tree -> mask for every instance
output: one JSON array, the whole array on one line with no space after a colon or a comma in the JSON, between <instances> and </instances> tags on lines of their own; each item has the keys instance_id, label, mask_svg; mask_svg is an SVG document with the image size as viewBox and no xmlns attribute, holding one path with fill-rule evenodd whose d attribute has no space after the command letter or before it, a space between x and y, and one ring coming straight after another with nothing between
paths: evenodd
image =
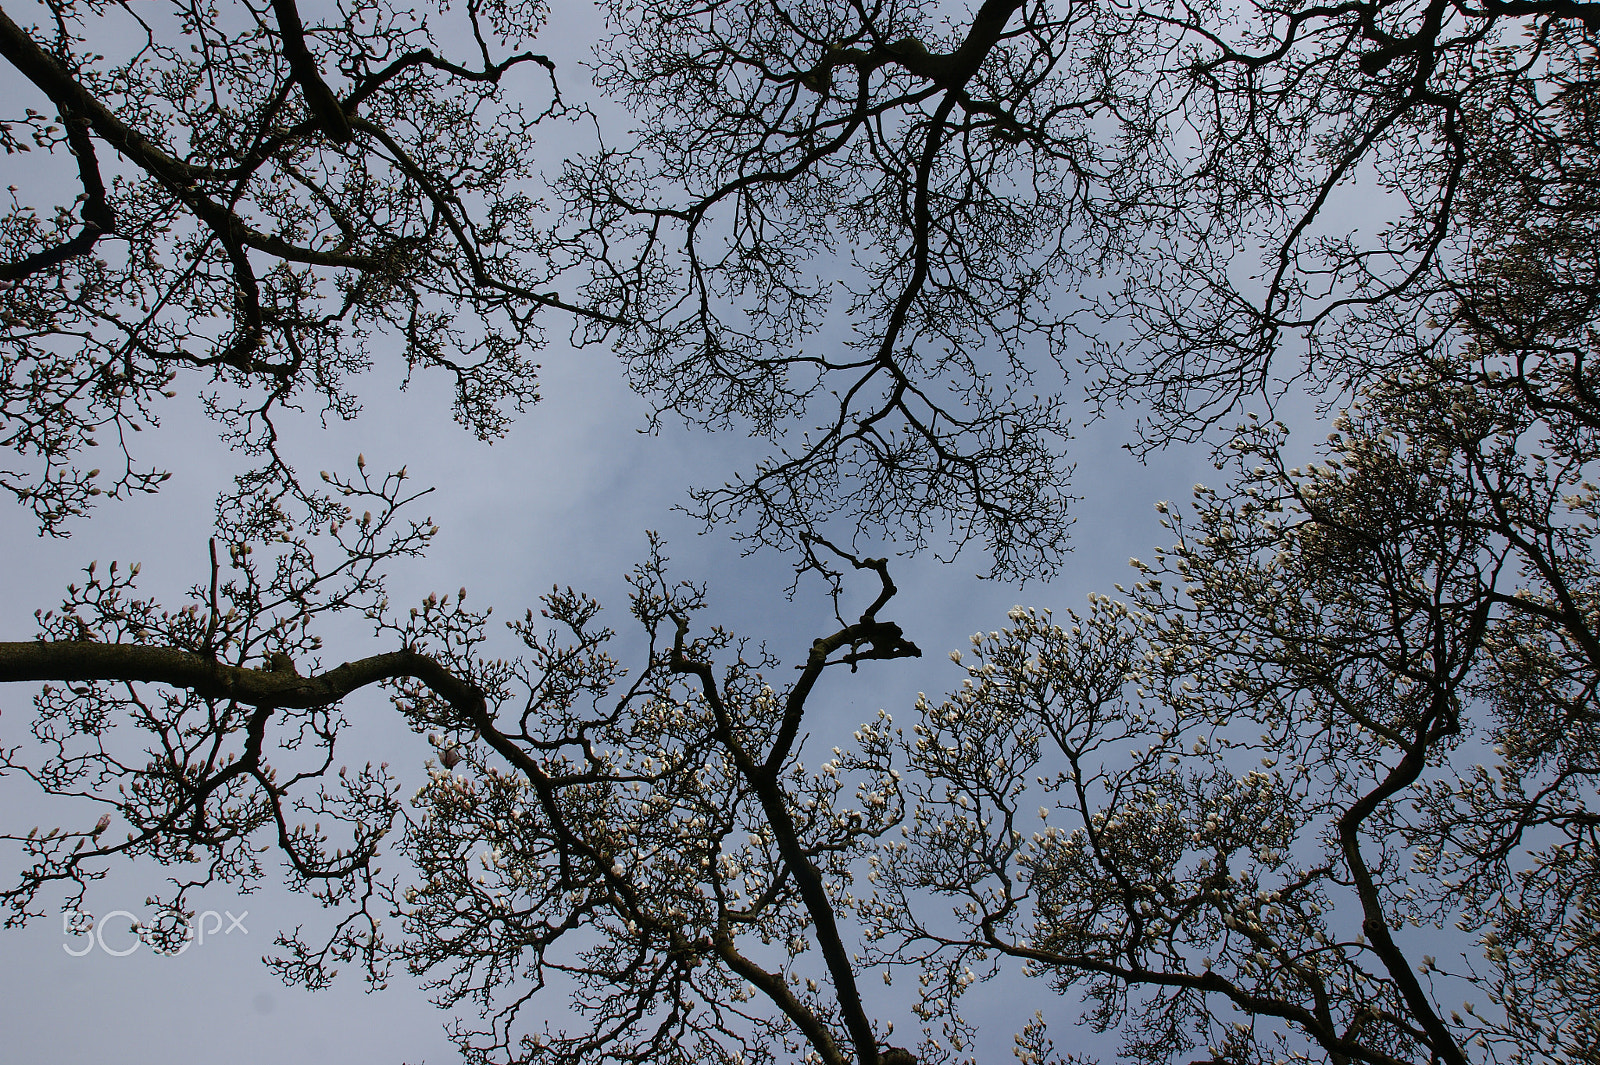
<instances>
[{"instance_id":1,"label":"tree","mask_svg":"<svg viewBox=\"0 0 1600 1065\"><path fill-rule=\"evenodd\" d=\"M58 534L99 495L154 490L166 474L139 466L133 434L157 422L162 400L189 371L211 384L207 404L233 442L277 461L274 411L310 403L346 419L360 407L349 380L369 367L374 337L398 337L408 371L438 367L454 379L456 418L482 438L500 434L510 414L537 400L533 354L542 343L535 312L548 307L590 316L549 290L563 257L539 232L536 201L522 189L534 166L527 148L539 123L582 115L562 102L549 58L515 48L543 20L540 4L468 3L460 25L477 54L466 64L443 58L424 13L377 3L307 24L293 0L215 6L180 2L158 10L66 1L45 5L31 26L0 12L0 52L39 104L0 127L0 145L8 156L41 148L48 157L12 195L0 227L0 407L14 464L0 470L0 486L36 513L42 530ZM543 102L529 106L530 88L509 99L504 86L530 66L549 79ZM99 436L116 453L102 472L83 457Z\"/></svg>"},{"instance_id":2,"label":"tree","mask_svg":"<svg viewBox=\"0 0 1600 1065\"><path fill-rule=\"evenodd\" d=\"M1503 237L1502 197L1547 186L1582 199L1587 169L1561 170L1565 153L1587 153L1592 129L1570 108L1592 77L1596 6L1575 2L1117 5L993 0L964 13L935 4L657 3L610 5L619 32L606 44L601 86L627 102L642 127L634 143L571 162L563 187L598 270L592 298L629 308L615 334L637 387L696 424L739 424L779 445L743 477L695 496L708 522L748 515L750 539L782 545L829 517L919 546L941 533L985 542L999 575L1048 574L1059 562L1070 522L1065 373L1082 365L1095 410L1135 404L1142 426L1132 445L1148 456L1169 441L1203 441L1253 397L1271 404L1292 389L1343 394L1409 363L1426 321L1453 322L1462 288L1475 282L1482 243ZM1354 185L1381 204L1359 228L1347 223ZM1524 196L1520 225L1547 208Z\"/></svg>"},{"instance_id":3,"label":"tree","mask_svg":"<svg viewBox=\"0 0 1600 1065\"><path fill-rule=\"evenodd\" d=\"M1104 187L1147 160L1149 138L1133 132L1152 86L1137 65L1142 40L1123 13L1098 5L1026 5L1017 0L988 0L967 17L945 16L936 4L662 3L608 5L618 33L604 45L598 84L630 107L642 127L633 143L570 162L561 187L596 267L590 299L628 308L614 334L634 382L658 407L699 425L737 425L777 444L775 452L732 483L696 493L697 512L711 523L748 515L750 540L791 546L829 521L925 547L931 537L982 541L1001 575L1048 574L1059 563L1068 525L1067 409L1049 366L1070 359L1074 317L1052 301L1137 238L1143 207L1104 196ZM1125 59L1098 65L1099 42L1125 29Z\"/></svg>"},{"instance_id":4,"label":"tree","mask_svg":"<svg viewBox=\"0 0 1600 1065\"><path fill-rule=\"evenodd\" d=\"M1145 564L1124 602L1099 596L1085 617L1014 610L1010 629L977 635L966 687L940 706L929 704L906 755L915 771L909 847L890 849L875 906L885 963L944 962L932 1005L945 1009L969 958L997 953L1023 959L1035 974L1088 993L1095 1027L1120 1031L1127 1055L1142 1063L1185 1060L1197 1047L1221 1061L1592 1061L1600 986L1594 948L1597 640L1595 410L1566 387L1582 373L1549 360L1525 379L1499 345L1473 337L1462 352L1368 384L1357 406L1336 421L1326 462L1289 468L1283 426L1245 422L1231 442L1238 469L1227 492L1196 486L1192 520L1160 504L1179 541ZM916 915L926 892L954 897L957 927ZM1049 826L1028 836L1018 829L1033 800ZM1502 288L1503 305L1544 308Z\"/></svg>"},{"instance_id":5,"label":"tree","mask_svg":"<svg viewBox=\"0 0 1600 1065\"><path fill-rule=\"evenodd\" d=\"M42 688L32 729L46 753L32 762L21 747L5 752L0 769L29 777L47 794L86 800L105 812L87 828L5 835L26 856L21 881L4 892L11 924L35 916L60 888L74 907L110 861L144 857L174 868L173 889L146 936L159 947L183 943L191 890L218 881L249 887L264 876L259 838L273 839L297 883L339 914L325 940L283 936L274 966L286 978L319 988L340 962L359 961L377 982L397 960L430 977L447 1005L477 999L490 1027L456 1032L467 1055L576 1061L771 1058L777 1047L806 1047L829 1062L895 1060L860 990L839 922L847 870L895 820L897 807L875 794L858 810L841 807L839 763L809 775L797 761L807 698L830 667L921 654L896 624L876 617L896 592L884 561L833 553L879 578L880 592L858 619L813 642L792 685L776 691L761 674L779 661L718 629L690 640L690 616L704 605L701 588L669 581L659 550L634 574L631 611L649 637L645 666L633 679L605 649L614 633L595 624L599 604L568 588L545 597L550 632L531 613L511 627L526 649L516 660L482 658L488 615L435 595L400 618L387 611L382 563L421 549L437 527L399 519L404 477L371 478L351 481L333 480L340 500L298 520L245 485L220 523L226 563L213 551L211 579L177 612L133 596L134 571L90 572L56 612L40 613L40 640L0 645L0 679L67 681ZM390 685L395 708L439 753L407 814L388 764L334 770L346 695L378 681ZM315 624L342 611L362 611L399 650L321 670ZM578 982L572 1005L590 1027L575 1034L526 1028L521 973L537 988L561 973ZM375 866L382 840L396 830L414 873L383 879ZM799 987L797 958L815 943L824 957L817 975L835 987L831 999ZM826 544L816 543L810 564L835 582ZM888 771L881 741L853 764ZM386 940L379 920L399 916L405 935ZM332 545L345 555L336 566L317 567ZM760 993L770 1017L743 1005Z\"/></svg>"},{"instance_id":6,"label":"tree","mask_svg":"<svg viewBox=\"0 0 1600 1065\"><path fill-rule=\"evenodd\" d=\"M1449 174L1453 215L1433 227L1432 264L1345 315L1336 333L1357 400L1335 420L1325 462L1292 466L1283 425L1245 421L1227 446L1235 471L1225 492L1198 487L1191 518L1160 504L1179 541L1146 564L1122 603L1100 597L1084 618L1015 611L1011 628L978 637L968 687L941 705L925 704L923 727L905 753L917 769L912 843L884 866L881 958L944 961L934 995L951 998L972 956L1012 955L1058 987L1085 991L1094 1025L1118 1030L1135 1061L1182 1060L1202 1046L1214 1061L1593 1061L1597 991L1593 938L1596 683L1594 293L1592 41L1587 33L1546 21L1529 48L1550 62L1537 81L1507 74L1529 51L1501 51L1481 74L1498 91L1496 115L1462 108L1460 151ZM918 914L912 902L930 890L956 898L956 924ZM1037 795L1047 827L1029 838L1014 828ZM1042 1026L1024 1039L1029 1055L1047 1050Z\"/></svg>"},{"instance_id":7,"label":"tree","mask_svg":"<svg viewBox=\"0 0 1600 1065\"><path fill-rule=\"evenodd\" d=\"M1347 398L1367 380L1404 370L1432 350L1421 338L1434 335L1447 344L1452 324L1480 332L1465 294L1489 281L1488 250L1553 226L1574 239L1584 225L1585 167L1592 165L1592 84L1599 9L1585 3L1461 4L1442 1L1423 4L1253 5L1242 18L1229 18L1218 5L1175 5L1149 16L1171 27L1175 109L1196 149L1177 158L1160 185L1173 209L1117 292L1101 300L1100 315L1132 326L1132 339L1099 344L1093 360L1104 373L1090 388L1100 404L1142 399L1145 416L1137 446L1147 452L1173 440L1202 440L1255 392L1268 404L1291 389Z\"/></svg>"}]
</instances>

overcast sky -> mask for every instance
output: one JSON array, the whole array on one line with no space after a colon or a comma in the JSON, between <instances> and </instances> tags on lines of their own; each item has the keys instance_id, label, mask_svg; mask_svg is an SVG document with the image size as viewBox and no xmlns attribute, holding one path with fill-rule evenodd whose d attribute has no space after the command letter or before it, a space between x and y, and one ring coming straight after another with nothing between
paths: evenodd
<instances>
[{"instance_id":1,"label":"overcast sky","mask_svg":"<svg viewBox=\"0 0 1600 1065\"><path fill-rule=\"evenodd\" d=\"M664 534L678 575L710 582L711 608L702 618L767 641L774 651L795 662L831 621L814 587L787 603L788 559L768 553L745 559L722 531L706 534L674 508L690 483L719 483L750 462L746 440L670 429L658 436L641 435L645 405L627 391L615 359L604 350L567 351L557 326L543 360L542 402L491 448L452 425L439 380L426 379L400 394L396 367L381 364L359 384L366 410L358 421L324 430L308 417L290 444L303 469L350 468L359 450L377 470L407 466L416 483L437 486L421 507L443 530L427 560L394 571L394 602L466 585L474 602L515 618L556 582L589 591L610 607L613 626L626 630L624 574L644 554L646 528ZM284 1061L449 1062L456 1054L441 1032L449 1017L433 1009L402 973L385 993L366 996L357 974L316 995L282 986L260 963L277 929L319 920L316 910L272 883L252 896L221 889L199 896L200 907L240 917L242 926L176 958L67 954L83 942L64 936L58 919L0 934L0 1057L15 1061L161 1063L227 1060L230 1065L278 1065ZM975 579L988 562L976 552L944 566L927 557L894 563L901 596L882 616L899 621L928 657L829 675L807 727L826 748L884 707L908 723L916 692L941 693L959 684L961 673L944 655L975 631L1000 627L1014 603L1064 609L1129 577L1127 559L1166 541L1153 513L1156 499L1186 500L1195 481L1219 481L1201 449L1173 449L1143 468L1121 449L1127 426L1108 422L1083 429L1074 447L1079 504L1073 554L1056 581L1023 587ZM20 507L0 507L0 541L5 544L0 640L32 638L34 609L51 606L89 560L143 562L142 587L172 603L202 577L214 495L246 461L225 449L191 397L175 400L159 433L145 433L148 460L176 471L162 495L104 505L67 540L42 540ZM91 911L144 913L150 872L117 867L91 895ZM419 772L430 751L402 727L380 730L372 754ZM26 742L30 693L0 689L0 744ZM579 55L594 31L579 23L553 26L539 47L557 57ZM13 781L0 781L8 828L46 818ZM330 640L324 655L331 663L385 649L355 629ZM995 1028L988 1058L1009 1060L1011 1027ZM974 1002L1019 1004L1017 987L983 991ZM1026 1014L1051 1000L1042 982L1030 982ZM383 721L382 698L354 704ZM569 86L584 77L570 66L562 75ZM916 1027L906 1012L900 1031Z\"/></svg>"}]
</instances>

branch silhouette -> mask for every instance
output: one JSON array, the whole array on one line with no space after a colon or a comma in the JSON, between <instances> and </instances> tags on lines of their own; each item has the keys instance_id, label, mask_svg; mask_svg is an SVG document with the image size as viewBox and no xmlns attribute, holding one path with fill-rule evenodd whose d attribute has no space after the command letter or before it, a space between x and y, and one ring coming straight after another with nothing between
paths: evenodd
<instances>
[{"instance_id":1,"label":"branch silhouette","mask_svg":"<svg viewBox=\"0 0 1600 1065\"><path fill-rule=\"evenodd\" d=\"M190 690L204 697L224 698L248 705L299 709L326 706L370 684L405 677L414 678L464 713L480 713L486 708L483 693L429 656L412 650L399 650L347 662L319 675L301 677L290 668L256 669L229 665L203 655L171 647L79 641L0 642L0 682L52 681L88 681L155 682Z\"/></svg>"}]
</instances>

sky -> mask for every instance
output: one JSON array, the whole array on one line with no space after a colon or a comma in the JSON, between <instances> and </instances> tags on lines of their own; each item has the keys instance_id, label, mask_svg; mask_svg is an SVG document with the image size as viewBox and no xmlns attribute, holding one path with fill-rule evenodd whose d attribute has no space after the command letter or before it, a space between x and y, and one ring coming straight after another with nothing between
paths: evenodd
<instances>
[{"instance_id":1,"label":"sky","mask_svg":"<svg viewBox=\"0 0 1600 1065\"><path fill-rule=\"evenodd\" d=\"M789 560L769 552L746 558L721 530L708 532L675 509L692 483L719 483L748 464L749 444L736 434L712 435L669 425L657 436L641 433L648 409L627 387L616 359L603 349L569 350L552 327L538 404L490 447L451 423L441 381L425 378L401 393L399 368L382 361L359 385L365 408L357 421L324 428L311 416L298 422L289 446L302 470L352 468L358 451L378 471L406 465L415 483L436 488L420 506L442 529L427 559L394 569L391 599L399 603L463 586L502 617L518 617L555 583L586 590L611 607L612 625L626 631L624 573L645 554L645 529L663 534L677 575L710 582L710 610L702 617L762 640L791 662L833 626L815 585L788 602ZM161 1063L214 1061L224 1052L231 1065L263 1065L287 1061L448 1062L457 1058L442 1029L448 1019L401 973L383 993L368 995L355 972L320 994L283 986L260 962L277 930L318 919L316 908L272 881L253 895L213 889L197 901L239 925L175 958L88 952L52 918L0 935L0 1057L15 1061ZM974 551L945 566L929 557L895 560L891 568L902 594L881 616L898 621L927 657L836 672L821 687L808 728L825 748L883 707L908 719L918 691L940 693L959 685L962 672L944 656L975 631L1000 627L1015 603L1064 610L1130 576L1127 560L1171 539L1156 523L1156 500L1185 500L1196 481L1220 481L1204 448L1173 448L1142 466L1123 449L1129 423L1114 417L1080 429L1072 448L1079 503L1072 552L1055 581L1018 585L978 579L988 562ZM176 471L160 495L104 504L67 539L41 539L21 507L0 506L0 640L30 639L35 608L50 607L90 560L142 563L142 588L174 603L203 574L214 497L246 460L227 451L191 395L174 400L159 431L145 434L146 460ZM91 895L92 912L142 914L156 873L115 867ZM430 750L402 727L386 727L379 697L351 707L372 717L374 755L419 772ZM538 46L554 55L577 56L594 37L593 15L575 8L543 34ZM31 692L0 689L0 744L26 742ZM12 829L49 817L14 780L0 780L0 808ZM331 636L325 658L337 662L375 651L370 635L353 626ZM1001 985L975 994L977 1008L1000 1010L1016 989ZM991 1058L1008 1059L1012 1027L994 1027ZM1031 985L1028 1011L1051 1000L1046 988ZM123 941L108 927L106 942L115 951Z\"/></svg>"}]
</instances>

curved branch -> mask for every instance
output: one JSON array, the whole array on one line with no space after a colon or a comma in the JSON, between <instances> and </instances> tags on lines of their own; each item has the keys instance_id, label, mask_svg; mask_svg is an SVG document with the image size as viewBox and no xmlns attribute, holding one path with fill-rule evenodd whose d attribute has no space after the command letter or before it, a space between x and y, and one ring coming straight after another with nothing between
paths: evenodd
<instances>
[{"instance_id":1,"label":"curved branch","mask_svg":"<svg viewBox=\"0 0 1600 1065\"><path fill-rule=\"evenodd\" d=\"M0 682L55 681L89 681L154 682L187 689L203 697L226 698L245 705L302 709L329 705L365 686L407 676L420 682L464 714L481 714L487 705L483 694L474 684L459 677L428 655L405 649L344 663L320 675L300 677L289 663L279 660L280 669L257 669L235 666L189 651L170 647L85 641L0 642Z\"/></svg>"},{"instance_id":2,"label":"curved branch","mask_svg":"<svg viewBox=\"0 0 1600 1065\"><path fill-rule=\"evenodd\" d=\"M78 234L57 246L45 249L12 263L0 263L0 280L17 281L69 259L89 253L102 236L115 230L116 220L108 201L107 192L92 141L87 133L88 122L64 106L62 118L66 141L76 158L83 192L79 213L83 224Z\"/></svg>"}]
</instances>

